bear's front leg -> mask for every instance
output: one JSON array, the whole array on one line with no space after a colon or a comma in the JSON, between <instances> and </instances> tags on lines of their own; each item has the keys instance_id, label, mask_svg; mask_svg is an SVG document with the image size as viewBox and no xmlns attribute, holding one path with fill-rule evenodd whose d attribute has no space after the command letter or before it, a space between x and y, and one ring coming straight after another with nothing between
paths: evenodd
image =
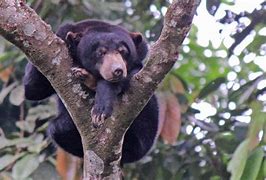
<instances>
[{"instance_id":1,"label":"bear's front leg","mask_svg":"<svg viewBox=\"0 0 266 180\"><path fill-rule=\"evenodd\" d=\"M113 105L116 100L118 95L121 91L121 89L120 85L116 83L112 83L104 80L101 80L97 82L96 92L95 99L95 103L91 111L92 121L94 127L98 127L103 124L104 120L109 117L111 116L113 109Z\"/></svg>"},{"instance_id":2,"label":"bear's front leg","mask_svg":"<svg viewBox=\"0 0 266 180\"><path fill-rule=\"evenodd\" d=\"M86 69L79 67L72 67L71 70L73 76L78 79L82 81L82 83L88 87L89 89L94 90L96 89L96 81L93 75L86 70Z\"/></svg>"}]
</instances>

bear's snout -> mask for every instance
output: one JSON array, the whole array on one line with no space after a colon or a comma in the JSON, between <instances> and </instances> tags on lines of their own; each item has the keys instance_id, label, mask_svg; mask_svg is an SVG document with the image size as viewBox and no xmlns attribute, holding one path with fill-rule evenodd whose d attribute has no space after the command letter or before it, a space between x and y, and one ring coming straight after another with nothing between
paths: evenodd
<instances>
[{"instance_id":1,"label":"bear's snout","mask_svg":"<svg viewBox=\"0 0 266 180\"><path fill-rule=\"evenodd\" d=\"M123 73L123 68L121 64L119 64L115 63L117 64L112 64L112 67L111 67L113 75L115 78L121 78L122 77L124 72Z\"/></svg>"},{"instance_id":2,"label":"bear's snout","mask_svg":"<svg viewBox=\"0 0 266 180\"><path fill-rule=\"evenodd\" d=\"M122 76L123 72L123 70L119 68L117 69L113 72L114 77L115 76L118 77Z\"/></svg>"},{"instance_id":3,"label":"bear's snout","mask_svg":"<svg viewBox=\"0 0 266 180\"><path fill-rule=\"evenodd\" d=\"M126 64L122 57L119 53L113 52L115 53L107 53L103 58L102 64L100 67L99 71L101 76L106 80L112 82L116 82L120 81L127 76L127 69Z\"/></svg>"}]
</instances>

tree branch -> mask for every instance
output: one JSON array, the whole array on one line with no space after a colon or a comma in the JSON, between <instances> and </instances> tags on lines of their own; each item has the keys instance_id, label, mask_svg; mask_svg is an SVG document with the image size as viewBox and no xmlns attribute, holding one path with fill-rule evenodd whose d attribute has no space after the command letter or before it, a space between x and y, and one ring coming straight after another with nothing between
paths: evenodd
<instances>
[{"instance_id":1,"label":"tree branch","mask_svg":"<svg viewBox=\"0 0 266 180\"><path fill-rule=\"evenodd\" d=\"M59 38L51 31L51 27L44 22L31 8L26 5L24 1L6 0L0 1L0 34L19 48L27 55L29 59L48 79L64 103L78 129L81 134L84 152L84 179L91 179L112 178L116 179L121 178L120 162L121 156L123 137L127 128L128 128L134 119L143 108L155 90L166 74L170 70L177 59L178 55L178 49L190 28L197 4L195 0L182 0L174 1L169 7L165 17L164 27L160 37L151 48L147 62L142 70L132 78L130 88L123 96L114 108L114 112L111 118L107 119L101 128L97 129L93 128L91 121L90 112L93 102L91 98L76 80L71 76L70 69L72 64L72 60L68 53L68 50L63 41Z\"/></svg>"},{"instance_id":2,"label":"tree branch","mask_svg":"<svg viewBox=\"0 0 266 180\"><path fill-rule=\"evenodd\" d=\"M233 52L238 45L243 41L258 24L263 23L263 21L266 22L266 12L264 8L263 8L259 10L256 10L256 9L251 13L246 13L246 16L250 18L251 19L251 23L240 32L236 33L233 37L235 41L229 48L228 51L228 57L230 57L233 53ZM266 4L264 1L262 4L261 2L261 6L266 6L265 4Z\"/></svg>"}]
</instances>

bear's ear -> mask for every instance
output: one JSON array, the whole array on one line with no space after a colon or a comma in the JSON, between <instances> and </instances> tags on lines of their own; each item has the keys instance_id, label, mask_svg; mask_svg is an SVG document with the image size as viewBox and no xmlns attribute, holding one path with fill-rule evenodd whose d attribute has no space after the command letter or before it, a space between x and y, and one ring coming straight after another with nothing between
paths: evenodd
<instances>
[{"instance_id":1,"label":"bear's ear","mask_svg":"<svg viewBox=\"0 0 266 180\"><path fill-rule=\"evenodd\" d=\"M146 41L142 34L138 32L131 32L130 35L136 47L137 54L138 56L138 58L141 62L146 57L148 50L147 42Z\"/></svg>"},{"instance_id":2,"label":"bear's ear","mask_svg":"<svg viewBox=\"0 0 266 180\"><path fill-rule=\"evenodd\" d=\"M136 47L138 47L141 42L142 44L143 39L142 34L138 32L131 32L130 35Z\"/></svg>"},{"instance_id":3,"label":"bear's ear","mask_svg":"<svg viewBox=\"0 0 266 180\"><path fill-rule=\"evenodd\" d=\"M66 41L70 44L78 44L78 43L80 40L82 36L82 34L80 33L76 33L69 31L71 32L68 32L65 38Z\"/></svg>"},{"instance_id":4,"label":"bear's ear","mask_svg":"<svg viewBox=\"0 0 266 180\"><path fill-rule=\"evenodd\" d=\"M68 47L70 53L74 61L78 60L77 59L77 47L82 37L82 34L80 33L74 33L70 31L66 34L65 39L65 41Z\"/></svg>"}]
</instances>

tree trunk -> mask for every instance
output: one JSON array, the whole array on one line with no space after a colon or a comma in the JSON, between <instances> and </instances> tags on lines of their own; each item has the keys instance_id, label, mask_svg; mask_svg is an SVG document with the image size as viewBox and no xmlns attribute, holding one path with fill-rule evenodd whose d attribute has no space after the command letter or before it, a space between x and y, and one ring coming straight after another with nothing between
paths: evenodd
<instances>
[{"instance_id":1,"label":"tree trunk","mask_svg":"<svg viewBox=\"0 0 266 180\"><path fill-rule=\"evenodd\" d=\"M64 42L51 31L51 27L44 22L36 13L21 0L2 0L0 3L0 34L19 48L26 54L29 59L38 69L49 80L66 107L70 114L81 135L84 152L84 179L121 179L122 176L120 164L123 137L127 128L145 105L154 92L159 83L170 70L178 57L178 48L182 43L188 32L197 6L197 0L175 0L169 7L165 16L164 26L159 38L150 49L147 62L142 70L134 76L130 82L130 89L123 95L122 99L114 108L113 116L105 121L104 125L98 129L93 128L91 123L90 110L92 106L91 96L81 88L80 82L71 76L70 69L72 64L72 60L68 53L68 50Z\"/></svg>"}]
</instances>

